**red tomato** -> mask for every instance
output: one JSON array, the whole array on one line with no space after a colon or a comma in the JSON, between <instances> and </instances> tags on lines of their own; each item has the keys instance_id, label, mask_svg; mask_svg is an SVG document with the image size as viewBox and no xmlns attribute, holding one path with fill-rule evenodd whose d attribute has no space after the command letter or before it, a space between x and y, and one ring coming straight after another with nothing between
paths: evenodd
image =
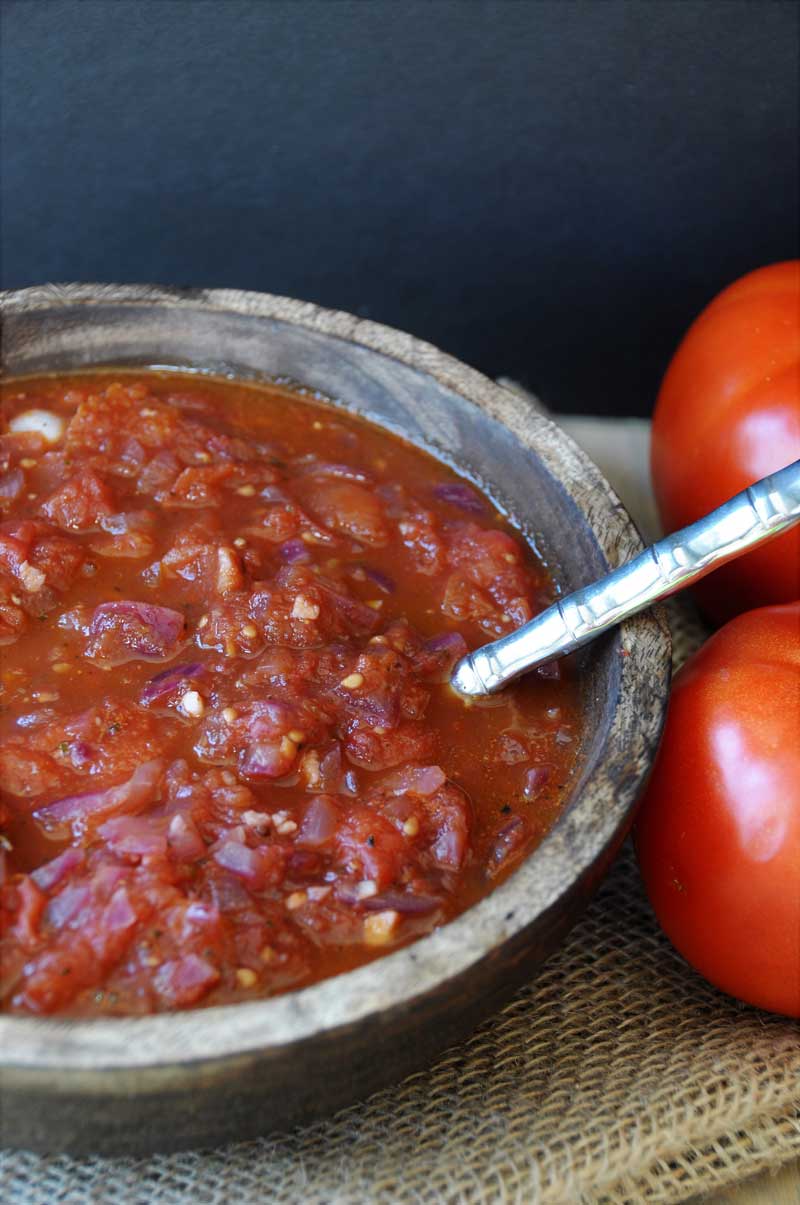
<instances>
[{"instance_id":1,"label":"red tomato","mask_svg":"<svg viewBox=\"0 0 800 1205\"><path fill-rule=\"evenodd\" d=\"M756 610L738 617L717 632L675 676L665 732L636 826L635 840L641 871L654 909L667 936L692 965L719 988L753 1005L800 1017L800 603Z\"/></svg>"},{"instance_id":2,"label":"red tomato","mask_svg":"<svg viewBox=\"0 0 800 1205\"><path fill-rule=\"evenodd\" d=\"M664 378L654 411L651 464L653 481L662 521L668 532L687 525L760 478L800 457L800 261L788 261L754 271L722 291L694 322L679 347ZM800 526L776 540L719 569L695 587L698 600L705 611L719 621L756 606L791 601L800 597Z\"/></svg>"}]
</instances>

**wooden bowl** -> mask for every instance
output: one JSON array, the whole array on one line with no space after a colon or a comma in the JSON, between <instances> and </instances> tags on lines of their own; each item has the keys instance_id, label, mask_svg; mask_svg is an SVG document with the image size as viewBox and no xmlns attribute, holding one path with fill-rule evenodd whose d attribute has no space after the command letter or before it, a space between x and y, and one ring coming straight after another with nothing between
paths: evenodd
<instances>
[{"instance_id":1,"label":"wooden bowl","mask_svg":"<svg viewBox=\"0 0 800 1205\"><path fill-rule=\"evenodd\" d=\"M563 939L614 856L631 822L636 797L653 760L665 712L670 670L670 639L663 613L654 612L633 619L584 651L581 671L587 731L563 816L540 846L497 890L454 921L410 946L351 972L273 999L142 1018L77 1021L0 1016L2 1128L4 1143L43 1150L115 1153L173 1149L245 1138L329 1113L421 1067L499 1005ZM190 367L251 377L288 378L327 395L464 469L498 501L549 562L563 590L571 590L636 554L643 546L632 522L600 472L563 432L517 397L461 363L407 334L298 301L241 291L74 284L29 289L2 295L4 373L11 375L76 370L89 365Z\"/></svg>"}]
</instances>

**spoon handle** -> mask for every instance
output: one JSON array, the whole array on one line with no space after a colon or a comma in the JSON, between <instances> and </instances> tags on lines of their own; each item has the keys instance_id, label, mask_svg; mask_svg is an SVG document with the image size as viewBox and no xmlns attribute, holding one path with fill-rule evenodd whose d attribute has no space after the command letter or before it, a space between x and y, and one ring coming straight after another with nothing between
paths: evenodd
<instances>
[{"instance_id":1,"label":"spoon handle","mask_svg":"<svg viewBox=\"0 0 800 1205\"><path fill-rule=\"evenodd\" d=\"M495 692L515 678L546 661L568 654L632 615L688 585L757 544L773 538L800 520L800 459L752 485L698 521L649 546L642 553L603 578L564 597L517 630L466 655L454 668L450 684L462 695L479 696Z\"/></svg>"}]
</instances>

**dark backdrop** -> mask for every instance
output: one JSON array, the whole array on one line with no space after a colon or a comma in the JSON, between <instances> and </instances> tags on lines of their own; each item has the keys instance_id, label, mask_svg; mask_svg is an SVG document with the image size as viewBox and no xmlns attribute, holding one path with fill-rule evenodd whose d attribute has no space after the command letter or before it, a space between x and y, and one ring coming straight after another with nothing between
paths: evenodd
<instances>
[{"instance_id":1,"label":"dark backdrop","mask_svg":"<svg viewBox=\"0 0 800 1205\"><path fill-rule=\"evenodd\" d=\"M671 349L692 316L722 284L756 265L797 255L798 8L775 0L4 0L2 48L2 273L6 287L66 278L239 286L295 295L389 322L429 339L491 374L514 374L562 409L647 413Z\"/></svg>"}]
</instances>

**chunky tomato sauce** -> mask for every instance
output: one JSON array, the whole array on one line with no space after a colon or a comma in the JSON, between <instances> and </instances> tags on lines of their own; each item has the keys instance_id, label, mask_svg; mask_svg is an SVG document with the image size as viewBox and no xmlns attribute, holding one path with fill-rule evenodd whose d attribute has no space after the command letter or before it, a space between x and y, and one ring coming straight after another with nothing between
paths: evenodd
<instances>
[{"instance_id":1,"label":"chunky tomato sauce","mask_svg":"<svg viewBox=\"0 0 800 1205\"><path fill-rule=\"evenodd\" d=\"M6 1011L84 1015L132 1014L249 999L301 986L367 961L440 925L482 896L540 841L556 817L581 737L576 686L552 665L485 705L468 706L448 688L449 671L465 650L513 629L549 603L554 591L547 572L482 495L428 455L361 420L282 388L169 373L122 371L11 381L3 385L0 445L0 995Z\"/></svg>"}]
</instances>

